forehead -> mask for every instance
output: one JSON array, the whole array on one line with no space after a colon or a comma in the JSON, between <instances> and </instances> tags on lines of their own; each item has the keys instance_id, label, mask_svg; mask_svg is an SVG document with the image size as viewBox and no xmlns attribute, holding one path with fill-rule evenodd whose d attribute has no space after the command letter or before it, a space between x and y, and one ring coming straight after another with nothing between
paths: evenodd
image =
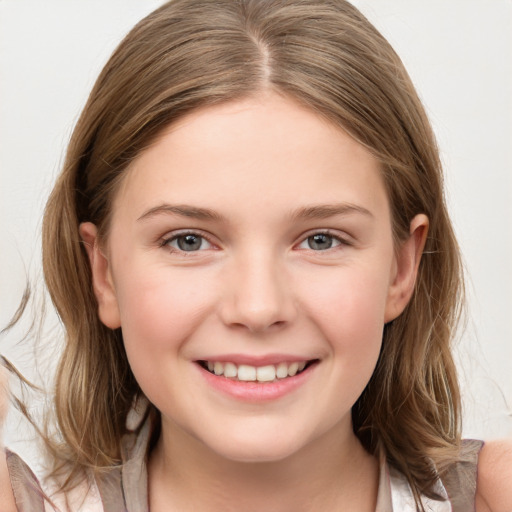
<instances>
[{"instance_id":1,"label":"forehead","mask_svg":"<svg viewBox=\"0 0 512 512\"><path fill-rule=\"evenodd\" d=\"M136 158L128 168L114 202L114 212L129 208L133 217L160 203L185 203L223 210L229 215L254 214L255 209L284 212L302 205L320 203L358 202L364 207L387 209L387 200L378 161L368 151L345 132L293 100L273 93L197 110L165 129L153 144Z\"/></svg>"}]
</instances>

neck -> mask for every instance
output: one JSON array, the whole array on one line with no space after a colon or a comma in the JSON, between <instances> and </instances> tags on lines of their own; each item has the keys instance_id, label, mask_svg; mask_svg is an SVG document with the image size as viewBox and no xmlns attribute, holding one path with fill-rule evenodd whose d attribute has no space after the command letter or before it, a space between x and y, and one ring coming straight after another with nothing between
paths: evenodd
<instances>
[{"instance_id":1,"label":"neck","mask_svg":"<svg viewBox=\"0 0 512 512\"><path fill-rule=\"evenodd\" d=\"M339 430L331 431L283 460L268 462L241 462L229 460L212 451L180 429L168 429L163 425L161 436L150 457L149 466L149 487L151 510L155 512L172 509L185 512L196 510L207 512L253 511L268 510L275 512L333 510L353 510L373 512L375 507L378 483L378 461L366 452L350 428L342 437Z\"/></svg>"}]
</instances>

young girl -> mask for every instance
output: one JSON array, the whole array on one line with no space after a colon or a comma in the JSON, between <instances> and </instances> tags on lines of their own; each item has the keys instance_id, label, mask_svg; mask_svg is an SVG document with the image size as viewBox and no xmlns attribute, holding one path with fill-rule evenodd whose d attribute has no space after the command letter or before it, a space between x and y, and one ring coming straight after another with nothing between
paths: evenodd
<instances>
[{"instance_id":1,"label":"young girl","mask_svg":"<svg viewBox=\"0 0 512 512\"><path fill-rule=\"evenodd\" d=\"M389 45L356 9L344 1L273 0L209 1L176 0L166 4L138 24L120 45L99 77L75 129L63 169L47 205L43 227L43 260L47 287L66 330L66 344L58 370L54 405L60 436L46 439L54 470L42 487L19 457L8 451L1 475L4 510L207 511L229 510L314 511L512 511L511 452L508 445L461 441L459 393L450 345L460 303L461 275L458 250L444 204L438 153L428 120L402 64Z\"/></svg>"}]
</instances>

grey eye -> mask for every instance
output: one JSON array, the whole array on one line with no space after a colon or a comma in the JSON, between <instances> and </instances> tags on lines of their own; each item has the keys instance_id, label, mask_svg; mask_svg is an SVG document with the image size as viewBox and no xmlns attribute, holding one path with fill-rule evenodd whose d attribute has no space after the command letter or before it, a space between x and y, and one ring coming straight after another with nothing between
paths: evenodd
<instances>
[{"instance_id":1,"label":"grey eye","mask_svg":"<svg viewBox=\"0 0 512 512\"><path fill-rule=\"evenodd\" d=\"M333 246L334 242L334 238L328 234L322 233L318 233L307 238L307 243L309 248L315 250L325 250L329 249Z\"/></svg>"},{"instance_id":2,"label":"grey eye","mask_svg":"<svg viewBox=\"0 0 512 512\"><path fill-rule=\"evenodd\" d=\"M208 249L211 245L206 239L199 235L189 233L189 234L180 235L175 237L167 243L172 247L181 251L189 252L196 251L203 249Z\"/></svg>"},{"instance_id":3,"label":"grey eye","mask_svg":"<svg viewBox=\"0 0 512 512\"><path fill-rule=\"evenodd\" d=\"M344 239L337 237L339 236L332 235L327 232L318 232L311 235L306 238L297 246L301 249L306 249L316 251L325 251L336 247L342 245L349 245Z\"/></svg>"},{"instance_id":4,"label":"grey eye","mask_svg":"<svg viewBox=\"0 0 512 512\"><path fill-rule=\"evenodd\" d=\"M188 251L193 251L198 250L201 246L202 241L201 237L193 235L185 235L177 239L178 246L181 250Z\"/></svg>"}]
</instances>

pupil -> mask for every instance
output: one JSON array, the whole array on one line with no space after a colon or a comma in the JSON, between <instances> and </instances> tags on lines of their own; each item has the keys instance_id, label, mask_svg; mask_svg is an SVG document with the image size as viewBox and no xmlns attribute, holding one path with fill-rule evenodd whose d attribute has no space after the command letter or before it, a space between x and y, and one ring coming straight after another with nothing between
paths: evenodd
<instances>
[{"instance_id":1,"label":"pupil","mask_svg":"<svg viewBox=\"0 0 512 512\"><path fill-rule=\"evenodd\" d=\"M178 245L181 250L186 251L193 251L199 249L201 245L201 237L195 235L189 234L191 235L185 235L178 238Z\"/></svg>"},{"instance_id":2,"label":"pupil","mask_svg":"<svg viewBox=\"0 0 512 512\"><path fill-rule=\"evenodd\" d=\"M308 238L308 243L311 249L318 250L325 250L331 248L332 244L332 237L328 235L324 234L316 234Z\"/></svg>"}]
</instances>

